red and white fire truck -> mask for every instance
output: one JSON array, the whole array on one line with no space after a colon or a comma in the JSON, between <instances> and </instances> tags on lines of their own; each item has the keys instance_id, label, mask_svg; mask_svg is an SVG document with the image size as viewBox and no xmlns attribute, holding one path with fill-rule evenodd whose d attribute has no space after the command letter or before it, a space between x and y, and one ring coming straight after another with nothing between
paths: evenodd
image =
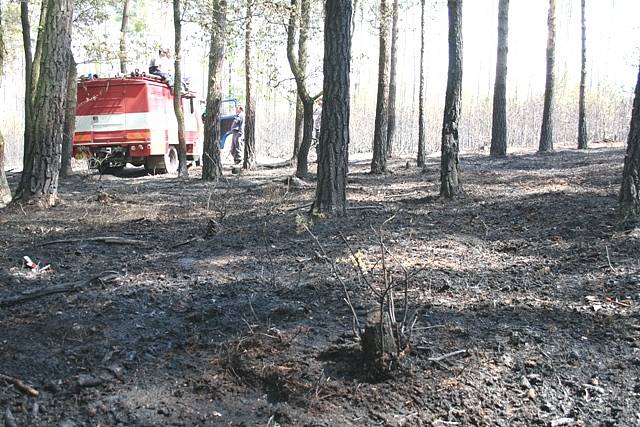
<instances>
[{"instance_id":1,"label":"red and white fire truck","mask_svg":"<svg viewBox=\"0 0 640 427\"><path fill-rule=\"evenodd\" d=\"M112 171L123 168L127 163L137 166L144 166L149 172L177 172L178 164L177 145L178 147L177 124L173 106L173 96L169 86L165 81L152 75L132 75L123 77L83 80L78 83L76 125L73 146L75 159L89 159L91 167L98 168L101 172ZM197 162L201 162L203 150L203 122L198 100L192 92L182 96L181 103L185 121L185 135L188 159ZM222 134L226 137L228 117L222 117Z\"/></svg>"}]
</instances>

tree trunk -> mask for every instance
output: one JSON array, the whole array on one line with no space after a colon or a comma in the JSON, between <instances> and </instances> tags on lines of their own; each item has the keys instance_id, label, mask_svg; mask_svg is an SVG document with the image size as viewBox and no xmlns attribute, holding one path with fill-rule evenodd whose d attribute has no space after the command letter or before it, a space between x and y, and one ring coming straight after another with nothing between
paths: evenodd
<instances>
[{"instance_id":1,"label":"tree trunk","mask_svg":"<svg viewBox=\"0 0 640 427\"><path fill-rule=\"evenodd\" d=\"M555 52L556 22L555 23L556 0L549 0L548 25L548 37L546 55L546 78L543 115L539 148L539 152L552 152L554 143L553 126L554 90L554 84L555 76L554 72Z\"/></svg>"},{"instance_id":2,"label":"tree trunk","mask_svg":"<svg viewBox=\"0 0 640 427\"><path fill-rule=\"evenodd\" d=\"M20 2L21 20L25 66L25 82L24 105L24 115L23 170L30 169L32 160L31 151L30 131L32 120L31 116L32 106L32 75L33 61L31 41L31 30L29 16L29 4L28 0L24 0Z\"/></svg>"},{"instance_id":3,"label":"tree trunk","mask_svg":"<svg viewBox=\"0 0 640 427\"><path fill-rule=\"evenodd\" d=\"M298 67L306 78L307 67L308 63L308 38L310 19L310 7L309 0L303 0L301 4L299 32L298 43ZM296 160L300 149L303 132L303 123L304 117L303 106L303 102L299 94L296 98L296 111L294 137L294 150L293 159Z\"/></svg>"},{"instance_id":4,"label":"tree trunk","mask_svg":"<svg viewBox=\"0 0 640 427\"><path fill-rule=\"evenodd\" d=\"M380 18L379 41L379 61L377 98L372 160L371 169L371 174L381 174L387 172L386 161L386 150L388 123L389 79L389 42L388 7L387 0L380 0Z\"/></svg>"},{"instance_id":5,"label":"tree trunk","mask_svg":"<svg viewBox=\"0 0 640 427\"><path fill-rule=\"evenodd\" d=\"M25 59L25 97L24 116L25 118L23 150L23 170L30 170L33 166L33 159L31 134L29 130L32 126L34 102L38 84L44 39L44 34L45 22L47 14L48 0L42 0L38 28L38 35L36 46L35 56L33 57L31 39L31 29L28 10L29 0L21 0L21 18L23 42Z\"/></svg>"},{"instance_id":6,"label":"tree trunk","mask_svg":"<svg viewBox=\"0 0 640 427\"><path fill-rule=\"evenodd\" d=\"M48 0L42 0L38 28L38 36L33 60L31 80L31 85L32 91L31 100L33 104L40 74L40 70L42 63L43 44L44 40L42 36L44 28L48 5Z\"/></svg>"},{"instance_id":7,"label":"tree trunk","mask_svg":"<svg viewBox=\"0 0 640 427\"><path fill-rule=\"evenodd\" d=\"M178 127L178 161L179 159L178 176L181 178L188 178L189 174L187 166L187 154L185 134L184 114L182 108L182 104L181 49L181 9L180 0L173 0L174 36L175 51L174 72L173 105Z\"/></svg>"},{"instance_id":8,"label":"tree trunk","mask_svg":"<svg viewBox=\"0 0 640 427\"><path fill-rule=\"evenodd\" d=\"M224 59L226 24L226 0L213 0L213 14L209 58L208 85L205 120L203 165L202 180L217 182L222 175L222 169L219 146L220 134L220 106L222 98L222 86Z\"/></svg>"},{"instance_id":9,"label":"tree trunk","mask_svg":"<svg viewBox=\"0 0 640 427\"><path fill-rule=\"evenodd\" d=\"M441 181L440 196L446 198L452 198L462 192L461 174L458 157L459 151L459 127L462 75L462 0L448 0L449 26L448 40L449 46L449 56L448 75L442 133L441 154Z\"/></svg>"},{"instance_id":10,"label":"tree trunk","mask_svg":"<svg viewBox=\"0 0 640 427\"><path fill-rule=\"evenodd\" d=\"M426 159L425 145L426 129L426 122L424 105L425 103L425 71L424 67L425 55L425 23L426 2L425 0L421 0L421 27L420 62L419 91L418 122L418 142L417 165L419 167L424 167Z\"/></svg>"},{"instance_id":11,"label":"tree trunk","mask_svg":"<svg viewBox=\"0 0 640 427\"><path fill-rule=\"evenodd\" d=\"M313 98L311 98L304 102L303 103L303 136L298 155L295 175L300 178L304 178L308 176L308 161L307 161L312 142L313 126L313 108L314 102Z\"/></svg>"},{"instance_id":12,"label":"tree trunk","mask_svg":"<svg viewBox=\"0 0 640 427\"><path fill-rule=\"evenodd\" d=\"M323 104L318 155L318 177L314 207L315 212L341 216L346 214L346 188L348 161L350 106L350 93L351 21L352 13L350 0L327 0L325 5L324 60Z\"/></svg>"},{"instance_id":13,"label":"tree trunk","mask_svg":"<svg viewBox=\"0 0 640 427\"><path fill-rule=\"evenodd\" d=\"M296 160L299 152L302 138L303 128L303 103L298 94L296 94L296 109L294 127L294 140L293 153L292 160Z\"/></svg>"},{"instance_id":14,"label":"tree trunk","mask_svg":"<svg viewBox=\"0 0 640 427\"><path fill-rule=\"evenodd\" d=\"M396 83L397 79L397 44L398 40L399 0L394 0L393 6L392 17L391 43L390 58L389 100L388 121L386 146L385 153L387 158L391 158L395 141L396 117L396 97L397 87Z\"/></svg>"},{"instance_id":15,"label":"tree trunk","mask_svg":"<svg viewBox=\"0 0 640 427\"><path fill-rule=\"evenodd\" d=\"M3 136L0 130L0 208L7 204L11 199L11 194L6 177L4 162L4 155L5 145ZM2 8L0 3L0 85L1 87L4 68L4 58L5 48L3 36L4 34L4 28L2 24Z\"/></svg>"},{"instance_id":16,"label":"tree trunk","mask_svg":"<svg viewBox=\"0 0 640 427\"><path fill-rule=\"evenodd\" d=\"M67 84L67 92L65 110L64 132L62 145L62 149L60 173L60 177L66 177L72 175L71 161L73 145L73 140L75 129L75 124L77 101L77 69L73 54L70 54L69 61L69 68Z\"/></svg>"},{"instance_id":17,"label":"tree trunk","mask_svg":"<svg viewBox=\"0 0 640 427\"><path fill-rule=\"evenodd\" d=\"M127 64L126 41L127 30L129 15L129 0L123 0L123 7L120 33L119 50L120 71L123 75L127 73Z\"/></svg>"},{"instance_id":18,"label":"tree trunk","mask_svg":"<svg viewBox=\"0 0 640 427\"><path fill-rule=\"evenodd\" d=\"M640 218L640 66L639 68L638 75L633 106L630 129L627 145L627 149L625 158L622 184L619 199L620 213L625 225L636 226Z\"/></svg>"},{"instance_id":19,"label":"tree trunk","mask_svg":"<svg viewBox=\"0 0 640 427\"><path fill-rule=\"evenodd\" d=\"M255 103L253 90L252 38L253 0L247 0L245 40L245 70L246 84L245 88L246 96L245 108L244 137L245 138L244 151L243 168L249 170L254 168L256 161L255 134Z\"/></svg>"},{"instance_id":20,"label":"tree trunk","mask_svg":"<svg viewBox=\"0 0 640 427\"><path fill-rule=\"evenodd\" d=\"M42 63L48 65L42 68L39 78L33 106L32 126L28 129L30 141L32 141L32 160L28 169L23 170L21 179L16 195L16 199L35 202L43 206L53 206L56 202L57 196L61 149L63 139L65 110L70 50L73 9L73 0L49 0L45 25L43 33L42 54Z\"/></svg>"},{"instance_id":21,"label":"tree trunk","mask_svg":"<svg viewBox=\"0 0 640 427\"><path fill-rule=\"evenodd\" d=\"M306 85L306 71L302 66L306 67L306 60L307 56L306 47L306 42L307 36L302 35L303 31L308 31L310 2L309 0L301 0L300 9L298 6L298 0L291 0L291 8L287 31L287 58L293 75L295 79L298 95L303 105L303 126L302 141L297 156L297 164L296 177L303 178L308 175L308 154L312 143L313 129L313 103L321 94L314 96L310 95L309 91ZM299 42L302 41L302 45L298 45L298 57L297 59L294 52L295 42L295 36L299 26L301 31ZM300 24L297 18L299 12L301 17ZM299 58L303 58L302 65Z\"/></svg>"},{"instance_id":22,"label":"tree trunk","mask_svg":"<svg viewBox=\"0 0 640 427\"><path fill-rule=\"evenodd\" d=\"M501 157L506 155L507 151L507 134L506 100L507 61L508 47L508 20L509 0L499 0L498 35L498 41L496 65L496 73L494 89L493 106L492 136L491 141L490 155L493 157Z\"/></svg>"},{"instance_id":23,"label":"tree trunk","mask_svg":"<svg viewBox=\"0 0 640 427\"><path fill-rule=\"evenodd\" d=\"M588 149L588 139L586 118L585 109L585 97L586 75L586 21L585 0L581 0L581 43L582 47L581 56L581 76L579 94L579 107L578 130L578 149Z\"/></svg>"}]
</instances>

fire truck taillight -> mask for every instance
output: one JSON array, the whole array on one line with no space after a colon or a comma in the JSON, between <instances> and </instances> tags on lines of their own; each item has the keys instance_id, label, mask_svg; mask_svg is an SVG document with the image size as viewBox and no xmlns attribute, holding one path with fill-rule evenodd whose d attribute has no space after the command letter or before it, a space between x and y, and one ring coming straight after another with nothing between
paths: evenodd
<instances>
[{"instance_id":1,"label":"fire truck taillight","mask_svg":"<svg viewBox=\"0 0 640 427\"><path fill-rule=\"evenodd\" d=\"M131 145L129 149L130 151L130 155L135 156L144 156L149 147L148 145L140 144L136 145Z\"/></svg>"}]
</instances>

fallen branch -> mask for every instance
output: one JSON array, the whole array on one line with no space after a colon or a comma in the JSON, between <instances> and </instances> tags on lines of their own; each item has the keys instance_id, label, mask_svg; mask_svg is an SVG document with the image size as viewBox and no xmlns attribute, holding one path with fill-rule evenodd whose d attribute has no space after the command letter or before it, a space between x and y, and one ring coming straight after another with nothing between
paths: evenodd
<instances>
[{"instance_id":1,"label":"fallen branch","mask_svg":"<svg viewBox=\"0 0 640 427\"><path fill-rule=\"evenodd\" d=\"M0 380L4 381L13 385L20 391L25 394L34 397L38 397L39 393L36 389L26 384L19 379L6 375L0 373Z\"/></svg>"},{"instance_id":2,"label":"fallen branch","mask_svg":"<svg viewBox=\"0 0 640 427\"><path fill-rule=\"evenodd\" d=\"M45 246L49 245L65 243L84 242L90 242L92 241L105 243L109 244L132 245L147 245L148 243L140 240L128 239L115 236L105 236L101 237L91 237L71 239L55 240L41 243L37 246Z\"/></svg>"},{"instance_id":3,"label":"fallen branch","mask_svg":"<svg viewBox=\"0 0 640 427\"><path fill-rule=\"evenodd\" d=\"M291 212L302 209L311 207L313 206L313 202L309 203L307 203L303 205L297 206L289 209L285 212Z\"/></svg>"},{"instance_id":4,"label":"fallen branch","mask_svg":"<svg viewBox=\"0 0 640 427\"><path fill-rule=\"evenodd\" d=\"M200 237L195 237L179 243L178 243L172 246L171 245L171 249L174 249L197 241L202 240L202 238Z\"/></svg>"},{"instance_id":5,"label":"fallen branch","mask_svg":"<svg viewBox=\"0 0 640 427\"><path fill-rule=\"evenodd\" d=\"M438 362L448 358L451 357L461 354L465 354L469 351L465 349L461 349L463 350L459 350L452 352L436 357L432 357L428 359L429 361Z\"/></svg>"},{"instance_id":6,"label":"fallen branch","mask_svg":"<svg viewBox=\"0 0 640 427\"><path fill-rule=\"evenodd\" d=\"M5 306L11 306L15 305L50 295L62 293L68 293L77 292L85 289L90 285L97 281L105 282L112 279L119 274L114 271L106 271L97 276L94 277L87 281L81 281L64 284L55 285L44 288L43 287L27 290L17 295L12 296L0 299L0 307Z\"/></svg>"},{"instance_id":7,"label":"fallen branch","mask_svg":"<svg viewBox=\"0 0 640 427\"><path fill-rule=\"evenodd\" d=\"M348 210L369 210L384 209L386 208L382 205L371 205L369 206L353 206L345 208Z\"/></svg>"}]
</instances>

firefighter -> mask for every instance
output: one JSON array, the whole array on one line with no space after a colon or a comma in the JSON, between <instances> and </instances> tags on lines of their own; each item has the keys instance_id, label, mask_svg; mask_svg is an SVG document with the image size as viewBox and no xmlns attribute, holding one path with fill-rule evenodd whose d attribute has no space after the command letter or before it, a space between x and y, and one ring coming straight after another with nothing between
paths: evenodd
<instances>
[{"instance_id":1,"label":"firefighter","mask_svg":"<svg viewBox=\"0 0 640 427\"><path fill-rule=\"evenodd\" d=\"M236 115L232 124L231 127L232 138L231 153L234 159L234 165L238 165L241 163L242 159L241 141L243 134L244 121L245 115L244 110L242 106L238 106L236 109Z\"/></svg>"},{"instance_id":2,"label":"firefighter","mask_svg":"<svg viewBox=\"0 0 640 427\"><path fill-rule=\"evenodd\" d=\"M153 59L150 64L149 73L156 75L164 79L168 83L170 87L173 87L172 59L171 61L172 54L170 49L166 49L160 48L158 52L158 57Z\"/></svg>"}]
</instances>

